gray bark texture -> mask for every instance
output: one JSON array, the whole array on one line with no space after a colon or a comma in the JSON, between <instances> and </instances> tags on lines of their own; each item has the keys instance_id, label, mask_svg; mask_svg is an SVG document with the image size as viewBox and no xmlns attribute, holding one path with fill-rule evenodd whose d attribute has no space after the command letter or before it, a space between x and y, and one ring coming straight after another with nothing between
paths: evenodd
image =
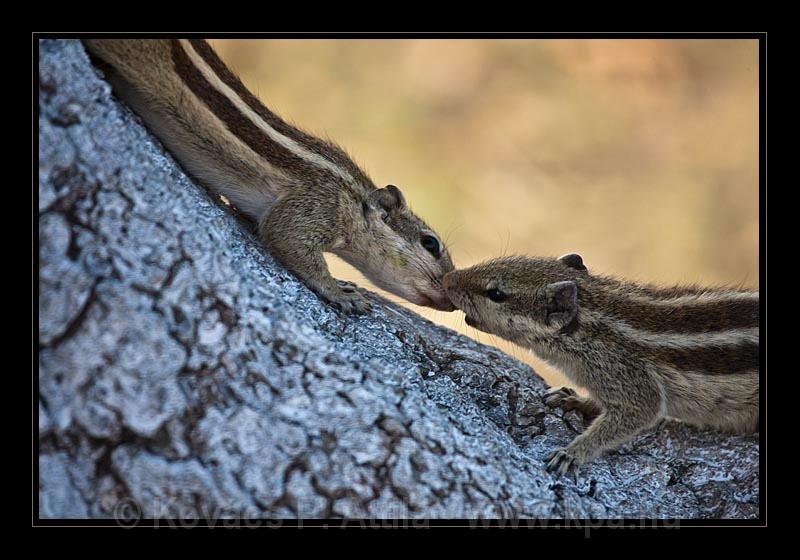
<instances>
[{"instance_id":1,"label":"gray bark texture","mask_svg":"<svg viewBox=\"0 0 800 560\"><path fill-rule=\"evenodd\" d=\"M366 317L346 317L332 310L276 263L248 229L204 191L195 186L129 110L117 102L77 40L42 40L39 44L39 156L38 445L39 514L40 518L184 517L347 518L757 518L759 506L759 437L727 436L670 423L580 469L578 480L554 478L544 470L543 458L585 428L580 415L545 408L541 399L546 386L528 366L373 295L374 311Z\"/></svg>"}]
</instances>

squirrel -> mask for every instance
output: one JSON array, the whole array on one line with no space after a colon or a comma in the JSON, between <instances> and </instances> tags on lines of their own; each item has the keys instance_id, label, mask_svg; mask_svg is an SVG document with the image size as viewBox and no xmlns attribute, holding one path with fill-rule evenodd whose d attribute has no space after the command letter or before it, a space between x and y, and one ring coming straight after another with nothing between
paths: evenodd
<instances>
[{"instance_id":1,"label":"squirrel","mask_svg":"<svg viewBox=\"0 0 800 560\"><path fill-rule=\"evenodd\" d=\"M230 70L205 40L119 39L83 39L84 44L98 67L105 71L115 93L135 111L191 175L204 186L228 199L235 208L257 225L258 236L280 263L324 300L348 313L363 314L371 308L350 282L338 282L331 276L322 254L330 251L348 262L378 286L413 303L447 311L455 309L443 291L441 278L454 267L441 238L410 210L400 189L392 185L379 189L339 146L294 128L262 104Z\"/></svg>"},{"instance_id":2,"label":"squirrel","mask_svg":"<svg viewBox=\"0 0 800 560\"><path fill-rule=\"evenodd\" d=\"M535 354L562 370L571 381L588 391L590 397L582 397L566 387L552 389L544 396L546 405L581 412L591 425L565 448L556 450L546 458L547 470L560 475L576 472L578 467L669 417L700 427L740 433L759 431L759 292L741 289L688 287L661 288L590 274L579 255L573 253L557 258L504 257L446 274L442 283L448 295L457 307L465 312L467 325L499 336L532 350Z\"/></svg>"}]
</instances>

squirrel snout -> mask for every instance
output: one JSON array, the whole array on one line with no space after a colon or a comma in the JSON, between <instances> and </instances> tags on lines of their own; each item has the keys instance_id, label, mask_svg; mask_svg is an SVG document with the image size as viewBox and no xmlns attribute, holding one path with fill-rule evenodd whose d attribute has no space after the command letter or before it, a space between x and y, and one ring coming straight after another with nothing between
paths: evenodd
<instances>
[{"instance_id":1,"label":"squirrel snout","mask_svg":"<svg viewBox=\"0 0 800 560\"><path fill-rule=\"evenodd\" d=\"M454 298L454 293L453 291L456 286L455 275L455 271L452 271L445 274L442 279L442 284L449 309L446 310L451 311L457 309L458 307Z\"/></svg>"}]
</instances>

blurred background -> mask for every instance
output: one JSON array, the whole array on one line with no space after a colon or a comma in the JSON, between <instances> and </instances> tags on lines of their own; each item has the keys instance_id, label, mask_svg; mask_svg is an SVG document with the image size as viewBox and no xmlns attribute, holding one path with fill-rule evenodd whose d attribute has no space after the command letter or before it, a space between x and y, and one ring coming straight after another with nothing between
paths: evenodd
<instances>
[{"instance_id":1,"label":"blurred background","mask_svg":"<svg viewBox=\"0 0 800 560\"><path fill-rule=\"evenodd\" d=\"M504 254L554 256L579 251L591 271L656 283L730 284L758 288L758 45L756 40L628 40L217 40L210 43L270 109L309 132L333 138L353 155L380 187L391 182L401 188L413 209L445 238L458 268ZM466 326L461 312L445 313L401 302L427 318L499 348L528 363L551 384L565 384L560 373L522 349ZM359 273L332 255L329 260L334 276L369 286Z\"/></svg>"}]
</instances>

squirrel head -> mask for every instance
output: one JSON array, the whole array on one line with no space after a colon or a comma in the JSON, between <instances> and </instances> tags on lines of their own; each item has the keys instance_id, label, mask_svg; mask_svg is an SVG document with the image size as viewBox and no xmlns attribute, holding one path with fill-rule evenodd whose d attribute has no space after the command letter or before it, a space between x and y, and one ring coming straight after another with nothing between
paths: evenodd
<instances>
[{"instance_id":1,"label":"squirrel head","mask_svg":"<svg viewBox=\"0 0 800 560\"><path fill-rule=\"evenodd\" d=\"M358 267L368 279L378 286L413 303L452 312L455 308L446 294L442 285L443 276L454 269L450 255L440 237L422 220L410 210L400 189L392 184L382 188L372 190L363 202L363 214L369 234L352 241L359 246L350 246L344 258Z\"/></svg>"},{"instance_id":2,"label":"squirrel head","mask_svg":"<svg viewBox=\"0 0 800 560\"><path fill-rule=\"evenodd\" d=\"M588 272L580 256L573 253L557 259L517 257L506 257L492 260L469 268L448 273L444 279L444 287L452 302L465 313L467 324L483 331L498 335L508 340L526 344L531 340L571 334L578 328L579 295L581 280L587 276Z\"/></svg>"}]
</instances>

